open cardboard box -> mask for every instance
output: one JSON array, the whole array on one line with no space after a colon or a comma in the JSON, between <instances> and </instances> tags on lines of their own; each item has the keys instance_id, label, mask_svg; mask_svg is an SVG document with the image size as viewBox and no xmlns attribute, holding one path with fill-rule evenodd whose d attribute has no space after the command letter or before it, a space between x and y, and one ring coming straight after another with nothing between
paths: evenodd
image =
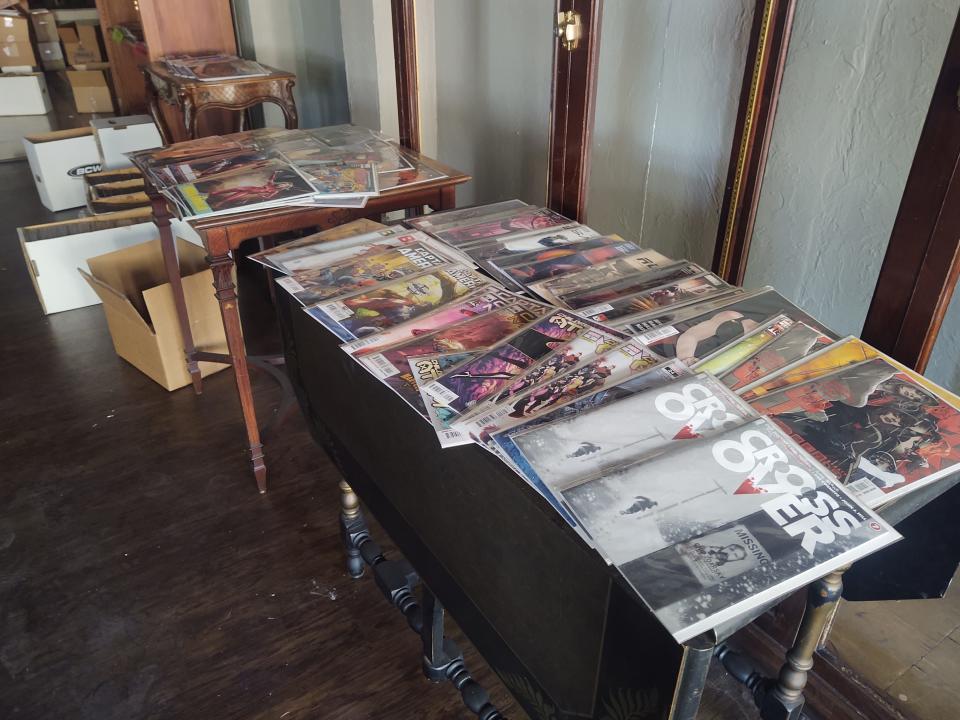
<instances>
[{"instance_id":1,"label":"open cardboard box","mask_svg":"<svg viewBox=\"0 0 960 720\"><path fill-rule=\"evenodd\" d=\"M91 272L79 271L102 301L110 332L117 354L168 390L174 390L192 383L184 359L183 344L171 287L168 283L159 238L86 260ZM178 237L177 244L184 294L188 308L193 337L197 347L209 352L228 353L219 306L214 294L212 271L207 267L204 250ZM202 362L198 364L203 376L224 370L226 365Z\"/></svg>"},{"instance_id":2,"label":"open cardboard box","mask_svg":"<svg viewBox=\"0 0 960 720\"><path fill-rule=\"evenodd\" d=\"M65 71L73 92L74 100L78 112L85 113L112 113L114 109L111 93L106 74L110 67L108 63L95 62L79 66L84 69L74 69Z\"/></svg>"}]
</instances>

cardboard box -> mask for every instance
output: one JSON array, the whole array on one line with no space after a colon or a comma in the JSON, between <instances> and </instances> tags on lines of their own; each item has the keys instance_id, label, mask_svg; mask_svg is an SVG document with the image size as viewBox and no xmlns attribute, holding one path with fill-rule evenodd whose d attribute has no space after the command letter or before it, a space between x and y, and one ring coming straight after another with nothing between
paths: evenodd
<instances>
[{"instance_id":1,"label":"cardboard box","mask_svg":"<svg viewBox=\"0 0 960 720\"><path fill-rule=\"evenodd\" d=\"M73 26L61 26L57 28L58 35L63 44L67 64L71 66L88 65L103 62L103 58L100 49L95 25L79 23Z\"/></svg>"},{"instance_id":2,"label":"cardboard box","mask_svg":"<svg viewBox=\"0 0 960 720\"><path fill-rule=\"evenodd\" d=\"M52 107L44 76L41 72L19 75L7 74L0 75L0 116L29 115L43 115L51 111Z\"/></svg>"},{"instance_id":3,"label":"cardboard box","mask_svg":"<svg viewBox=\"0 0 960 720\"><path fill-rule=\"evenodd\" d=\"M171 288L167 280L159 239L86 260L91 272L79 271L100 298L117 354L168 390L174 390L190 384L183 353L183 344ZM178 238L178 250L183 287L195 342L206 351L228 353L218 302L214 296L212 271L207 267L204 250ZM200 369L203 376L225 369L225 365L200 362Z\"/></svg>"},{"instance_id":4,"label":"cardboard box","mask_svg":"<svg viewBox=\"0 0 960 720\"><path fill-rule=\"evenodd\" d=\"M157 232L148 211L119 213L18 228L21 248L38 297L45 314L57 313L99 303L99 297L76 272L78 266L87 268L86 258L145 242L154 238Z\"/></svg>"},{"instance_id":5,"label":"cardboard box","mask_svg":"<svg viewBox=\"0 0 960 720\"><path fill-rule=\"evenodd\" d=\"M29 20L15 11L0 11L0 43L6 44L11 43L23 43L30 44Z\"/></svg>"},{"instance_id":6,"label":"cardboard box","mask_svg":"<svg viewBox=\"0 0 960 720\"><path fill-rule=\"evenodd\" d=\"M62 70L66 67L60 43L58 42L45 42L37 44L37 53L40 57L40 63L45 70Z\"/></svg>"},{"instance_id":7,"label":"cardboard box","mask_svg":"<svg viewBox=\"0 0 960 720\"><path fill-rule=\"evenodd\" d=\"M109 86L104 71L109 65L101 62L103 69L91 69L92 65L88 65L82 70L67 70L66 75L72 89L77 110L82 113L112 113L114 109Z\"/></svg>"},{"instance_id":8,"label":"cardboard box","mask_svg":"<svg viewBox=\"0 0 960 720\"><path fill-rule=\"evenodd\" d=\"M24 67L28 71L32 70L37 64L36 58L33 52L32 45L28 42L12 42L8 43L0 44L0 67L5 68L17 68L20 72Z\"/></svg>"},{"instance_id":9,"label":"cardboard box","mask_svg":"<svg viewBox=\"0 0 960 720\"><path fill-rule=\"evenodd\" d=\"M83 177L86 173L100 171L99 155L92 128L75 129L25 136L22 141L32 174L42 203L50 210L55 211L82 206L85 202L85 191Z\"/></svg>"},{"instance_id":10,"label":"cardboard box","mask_svg":"<svg viewBox=\"0 0 960 720\"><path fill-rule=\"evenodd\" d=\"M59 35L57 31L57 25L54 13L49 10L43 9L30 11L30 19L33 26L37 42L40 43L57 43L59 46Z\"/></svg>"},{"instance_id":11,"label":"cardboard box","mask_svg":"<svg viewBox=\"0 0 960 720\"><path fill-rule=\"evenodd\" d=\"M132 167L132 163L123 153L160 147L164 144L151 115L139 115L125 117L96 119L91 121L91 126L94 130L102 161L102 166L104 170Z\"/></svg>"}]
</instances>

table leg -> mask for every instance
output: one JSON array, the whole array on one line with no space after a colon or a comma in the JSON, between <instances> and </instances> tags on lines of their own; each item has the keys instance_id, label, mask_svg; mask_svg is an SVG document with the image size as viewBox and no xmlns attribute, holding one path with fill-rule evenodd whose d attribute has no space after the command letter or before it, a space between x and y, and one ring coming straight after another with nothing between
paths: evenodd
<instances>
[{"instance_id":1,"label":"table leg","mask_svg":"<svg viewBox=\"0 0 960 720\"><path fill-rule=\"evenodd\" d=\"M440 189L440 196L439 207L435 210L444 210L451 209L456 207L456 186L445 186Z\"/></svg>"},{"instance_id":2,"label":"table leg","mask_svg":"<svg viewBox=\"0 0 960 720\"><path fill-rule=\"evenodd\" d=\"M229 353L231 357L240 401L246 427L252 466L260 493L266 493L266 468L253 399L237 301L236 289L233 280L234 262L228 254L209 258L214 277L215 293L220 306Z\"/></svg>"},{"instance_id":3,"label":"table leg","mask_svg":"<svg viewBox=\"0 0 960 720\"><path fill-rule=\"evenodd\" d=\"M298 128L298 113L293 93L294 80L289 80L285 85L282 98L282 102L277 103L280 107L285 119L285 128L289 130Z\"/></svg>"},{"instance_id":4,"label":"table leg","mask_svg":"<svg viewBox=\"0 0 960 720\"><path fill-rule=\"evenodd\" d=\"M341 535L347 557L347 566L348 572L352 578L357 579L363 576L365 564L360 552L360 541L369 537L365 521L360 511L359 500L352 488L345 480L341 480L339 484L341 505L340 520Z\"/></svg>"},{"instance_id":5,"label":"table leg","mask_svg":"<svg viewBox=\"0 0 960 720\"><path fill-rule=\"evenodd\" d=\"M183 290L176 245L170 223L170 213L165 199L159 196L152 196L151 200L153 212L153 219L160 233L162 254L168 279L173 294L175 307L182 338L182 347L194 390L197 395L202 394L202 376L195 356L196 350L193 339L186 302Z\"/></svg>"}]
</instances>

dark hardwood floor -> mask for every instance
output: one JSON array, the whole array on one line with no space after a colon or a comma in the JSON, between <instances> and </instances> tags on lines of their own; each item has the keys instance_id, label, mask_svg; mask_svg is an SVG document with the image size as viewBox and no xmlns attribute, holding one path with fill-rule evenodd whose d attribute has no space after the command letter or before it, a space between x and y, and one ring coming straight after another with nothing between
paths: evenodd
<instances>
[{"instance_id":1,"label":"dark hardwood floor","mask_svg":"<svg viewBox=\"0 0 960 720\"><path fill-rule=\"evenodd\" d=\"M206 379L202 398L185 389L169 393L115 356L100 306L44 317L25 270L14 228L52 218L39 203L24 162L0 164L0 316L5 338L0 375L0 468L0 718L111 720L185 718L206 720L335 718L345 720L470 718L450 685L431 686L420 673L418 641L368 578L353 582L344 572L338 532L337 473L311 439L296 413L266 443L271 492L258 496L243 450L243 430L230 370ZM258 352L275 346L265 284L253 263L242 263L241 302L249 345ZM713 683L702 718L745 718L742 692L721 679ZM510 718L525 717L483 662L454 628L453 634L467 651L467 665ZM254 375L258 406L268 414L280 396L270 378ZM374 522L373 535L391 552L393 547Z\"/></svg>"}]
</instances>

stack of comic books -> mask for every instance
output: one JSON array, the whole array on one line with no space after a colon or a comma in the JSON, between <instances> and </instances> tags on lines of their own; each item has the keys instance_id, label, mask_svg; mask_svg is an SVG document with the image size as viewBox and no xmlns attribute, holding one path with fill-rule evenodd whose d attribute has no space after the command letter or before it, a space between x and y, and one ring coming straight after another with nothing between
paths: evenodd
<instances>
[{"instance_id":1,"label":"stack of comic books","mask_svg":"<svg viewBox=\"0 0 960 720\"><path fill-rule=\"evenodd\" d=\"M164 56L161 61L173 75L189 80L205 82L212 82L233 79L265 76L271 73L258 63L230 54L218 53L214 54L198 55L181 54Z\"/></svg>"},{"instance_id":2,"label":"stack of comic books","mask_svg":"<svg viewBox=\"0 0 960 720\"><path fill-rule=\"evenodd\" d=\"M342 349L432 425L442 447L475 443L511 467L624 577L681 643L893 542L899 537L873 510L960 470L960 399L852 337L843 339L769 287L747 291L729 286L691 261L675 261L619 238L601 235L548 211L515 200L413 218L409 229L393 227L325 245L307 240L260 254L256 259L288 275L277 282L305 304L304 310L343 341Z\"/></svg>"},{"instance_id":3,"label":"stack of comic books","mask_svg":"<svg viewBox=\"0 0 960 720\"><path fill-rule=\"evenodd\" d=\"M129 157L153 184L171 203L181 218L219 215L265 209L287 205L358 208L364 207L369 199L387 190L434 181L446 176L374 131L351 125L340 125L310 130L261 129L175 144L165 148L130 153Z\"/></svg>"}]
</instances>

